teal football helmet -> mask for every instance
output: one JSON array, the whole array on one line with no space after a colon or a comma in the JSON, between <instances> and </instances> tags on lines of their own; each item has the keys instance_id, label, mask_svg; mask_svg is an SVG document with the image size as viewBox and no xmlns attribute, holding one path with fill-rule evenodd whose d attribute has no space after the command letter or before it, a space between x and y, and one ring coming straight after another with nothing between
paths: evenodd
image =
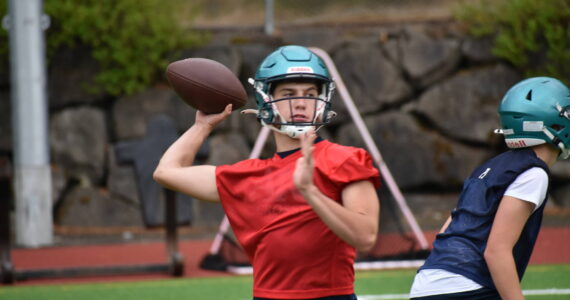
<instances>
[{"instance_id":1,"label":"teal football helmet","mask_svg":"<svg viewBox=\"0 0 570 300\"><path fill-rule=\"evenodd\" d=\"M550 77L537 77L524 80L511 87L500 103L498 111L503 129L498 129L494 132L505 135L505 142L509 148L516 148L529 147L545 143L550 143L561 150L560 158L565 159L570 156L570 91L568 87L558 80Z\"/></svg>"},{"instance_id":2,"label":"teal football helmet","mask_svg":"<svg viewBox=\"0 0 570 300\"><path fill-rule=\"evenodd\" d=\"M273 130L287 135L293 138L297 138L311 128L317 130L323 125L328 123L335 113L331 111L331 100L334 90L334 83L323 60L306 47L292 45L281 47L266 57L260 65L255 75L250 81L256 91L257 117L263 126L267 126ZM315 105L315 111L311 122L296 122L283 119L275 103L281 101L290 101L298 98L313 100ZM315 82L319 89L319 97L290 97L278 99L273 99L272 92L276 84L283 81L298 82Z\"/></svg>"}]
</instances>

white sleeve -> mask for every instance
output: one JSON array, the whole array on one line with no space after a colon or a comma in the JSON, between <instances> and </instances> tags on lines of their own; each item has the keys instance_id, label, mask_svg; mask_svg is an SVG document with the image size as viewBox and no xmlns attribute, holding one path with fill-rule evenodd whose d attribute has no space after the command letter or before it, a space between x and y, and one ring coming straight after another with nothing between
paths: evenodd
<instances>
[{"instance_id":1,"label":"white sleeve","mask_svg":"<svg viewBox=\"0 0 570 300\"><path fill-rule=\"evenodd\" d=\"M509 196L533 203L535 206L535 211L542 204L546 196L549 181L548 176L544 169L537 167L533 167L520 174L508 187L504 195Z\"/></svg>"}]
</instances>

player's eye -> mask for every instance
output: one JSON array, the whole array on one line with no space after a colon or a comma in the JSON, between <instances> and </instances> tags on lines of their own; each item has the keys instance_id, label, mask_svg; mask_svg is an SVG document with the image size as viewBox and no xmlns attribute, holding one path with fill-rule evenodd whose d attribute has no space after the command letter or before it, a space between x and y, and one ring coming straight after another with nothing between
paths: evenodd
<instances>
[{"instance_id":1,"label":"player's eye","mask_svg":"<svg viewBox=\"0 0 570 300\"><path fill-rule=\"evenodd\" d=\"M276 93L276 98L292 97L292 93L288 91L283 91Z\"/></svg>"}]
</instances>

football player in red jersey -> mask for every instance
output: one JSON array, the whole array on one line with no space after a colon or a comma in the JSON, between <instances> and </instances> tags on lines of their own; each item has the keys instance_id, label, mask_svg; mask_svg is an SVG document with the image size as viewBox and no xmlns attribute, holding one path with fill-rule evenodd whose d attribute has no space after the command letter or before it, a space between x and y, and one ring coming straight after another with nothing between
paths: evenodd
<instances>
[{"instance_id":1,"label":"football player in red jersey","mask_svg":"<svg viewBox=\"0 0 570 300\"><path fill-rule=\"evenodd\" d=\"M207 115L197 111L195 123L166 151L154 173L155 180L167 188L188 194L198 199L221 202L236 236L252 263L254 272L253 299L316 299L355 300L353 264L357 251L369 251L377 237L380 205L376 191L380 183L378 170L374 167L370 155L363 149L338 145L318 137L315 132L333 116L330 101L335 86L323 61L307 48L299 46L284 46L272 53L261 64L252 83L256 91L257 109L256 114L261 124L273 129L277 153L270 159L248 159L232 165L213 166L207 165L192 166L194 158L199 148L214 128L231 114L230 104L222 113Z\"/></svg>"}]
</instances>

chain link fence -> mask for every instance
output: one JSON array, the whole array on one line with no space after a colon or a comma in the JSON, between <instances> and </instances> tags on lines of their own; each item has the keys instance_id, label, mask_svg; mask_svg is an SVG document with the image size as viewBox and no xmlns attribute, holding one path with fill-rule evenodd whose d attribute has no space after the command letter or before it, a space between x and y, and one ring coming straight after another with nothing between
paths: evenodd
<instances>
[{"instance_id":1,"label":"chain link fence","mask_svg":"<svg viewBox=\"0 0 570 300\"><path fill-rule=\"evenodd\" d=\"M299 25L338 25L356 23L373 23L407 21L418 21L449 18L453 15L453 11L460 3L479 1L477 0L203 0L195 1L191 3L194 18L192 25L198 27L218 27L251 26L267 27L267 23L277 29L282 26Z\"/></svg>"}]
</instances>

